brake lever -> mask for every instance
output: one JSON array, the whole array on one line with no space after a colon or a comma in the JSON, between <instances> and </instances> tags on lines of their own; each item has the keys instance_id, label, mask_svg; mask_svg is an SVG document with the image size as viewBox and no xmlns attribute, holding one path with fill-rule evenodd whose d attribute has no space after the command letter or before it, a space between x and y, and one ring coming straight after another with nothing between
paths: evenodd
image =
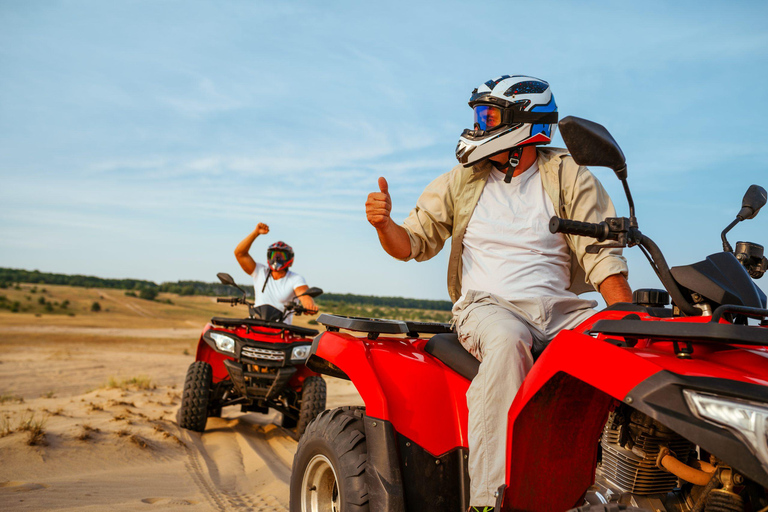
<instances>
[{"instance_id":1,"label":"brake lever","mask_svg":"<svg viewBox=\"0 0 768 512\"><path fill-rule=\"evenodd\" d=\"M625 248L626 246L617 242L616 244L610 244L602 245L592 244L586 247L585 251L590 254L597 254L600 250L608 248Z\"/></svg>"}]
</instances>

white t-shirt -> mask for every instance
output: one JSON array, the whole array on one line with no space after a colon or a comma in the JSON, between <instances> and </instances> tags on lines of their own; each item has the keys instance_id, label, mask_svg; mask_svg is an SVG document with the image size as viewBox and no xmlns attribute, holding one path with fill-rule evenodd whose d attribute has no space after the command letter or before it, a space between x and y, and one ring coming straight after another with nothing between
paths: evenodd
<instances>
[{"instance_id":1,"label":"white t-shirt","mask_svg":"<svg viewBox=\"0 0 768 512\"><path fill-rule=\"evenodd\" d=\"M269 275L270 271L269 267L260 263L256 263L256 267L252 275L254 283L255 298L254 302L255 306L268 304L284 312L284 304L290 301L296 297L294 289L306 285L305 279L301 276L289 270L287 272L285 276L280 279L276 280ZM285 321L287 323L292 323L293 314L290 314ZM266 286L264 288L264 281L269 276Z\"/></svg>"},{"instance_id":2,"label":"white t-shirt","mask_svg":"<svg viewBox=\"0 0 768 512\"><path fill-rule=\"evenodd\" d=\"M530 168L512 179L510 183L504 183L504 173L492 170L469 222L463 240L462 265L462 296L460 302L469 290L489 292L511 301L517 298L550 296L563 297L576 297L572 292L566 291L570 283L570 252L563 234L551 234L548 227L550 218L555 214L553 205L542 184L537 164L535 162Z\"/></svg>"}]
</instances>

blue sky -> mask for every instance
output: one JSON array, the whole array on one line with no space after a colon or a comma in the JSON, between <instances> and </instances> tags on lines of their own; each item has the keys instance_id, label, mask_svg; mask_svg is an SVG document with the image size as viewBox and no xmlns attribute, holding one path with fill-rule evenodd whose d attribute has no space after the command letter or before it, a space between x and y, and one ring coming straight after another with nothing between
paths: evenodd
<instances>
[{"instance_id":1,"label":"blue sky","mask_svg":"<svg viewBox=\"0 0 768 512\"><path fill-rule=\"evenodd\" d=\"M768 187L764 151L768 105L764 90L768 79L768 5L764 2L298 2L90 1L34 2L0 0L0 266L165 281L183 279L214 280L216 271L227 271L246 282L233 257L234 246L259 222L268 222L273 232L256 242L253 255L262 260L267 244L281 239L297 250L294 270L328 291L445 299L446 252L427 263L400 263L385 255L364 215L364 200L381 174L389 180L396 220L403 220L426 184L455 165L454 150L460 132L472 122L467 100L473 87L500 74L529 74L550 81L561 114L586 117L607 126L625 151L641 229L656 240L672 265L688 264L720 249L719 233L739 209L742 195L752 182ZM730 239L768 243L768 211L736 228ZM638 249L629 249L630 283L634 288L658 285ZM627 210L621 187L609 169L594 169L623 215Z\"/></svg>"}]
</instances>

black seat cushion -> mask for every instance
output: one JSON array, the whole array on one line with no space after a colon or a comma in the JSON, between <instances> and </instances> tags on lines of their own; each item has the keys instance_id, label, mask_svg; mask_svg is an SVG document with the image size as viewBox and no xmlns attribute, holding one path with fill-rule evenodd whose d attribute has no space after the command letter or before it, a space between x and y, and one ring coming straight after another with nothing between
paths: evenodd
<instances>
[{"instance_id":1,"label":"black seat cushion","mask_svg":"<svg viewBox=\"0 0 768 512\"><path fill-rule=\"evenodd\" d=\"M473 356L460 344L457 333L451 334L438 334L432 337L427 343L424 350L467 379L471 380L477 375L480 363L477 359Z\"/></svg>"}]
</instances>

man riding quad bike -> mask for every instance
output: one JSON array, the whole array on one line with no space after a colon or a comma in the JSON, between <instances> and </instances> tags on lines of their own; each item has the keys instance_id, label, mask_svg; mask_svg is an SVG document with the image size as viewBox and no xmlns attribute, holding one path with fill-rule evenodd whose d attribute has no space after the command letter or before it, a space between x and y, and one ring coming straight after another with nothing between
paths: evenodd
<instances>
[{"instance_id":1,"label":"man riding quad bike","mask_svg":"<svg viewBox=\"0 0 768 512\"><path fill-rule=\"evenodd\" d=\"M247 305L249 313L247 318L214 317L205 327L198 343L196 359L187 372L179 419L182 428L203 432L208 417L221 415L222 406L241 405L241 410L266 413L272 408L282 413L282 426L293 430L296 437L300 437L309 422L325 408L326 386L321 376L304 366L312 336L318 335L316 330L292 325L293 315L315 314L318 308L312 299L323 293L319 288L309 288L302 277L288 270L293 261L293 251L286 243L278 242L268 249L268 266L256 264L247 252L255 238L269 231L268 225L261 224L237 247L235 254L242 267L254 278L255 301L249 302L244 291L236 285L232 277L223 273L217 274L222 283L234 286L244 294L242 298L217 298L218 302Z\"/></svg>"},{"instance_id":2,"label":"man riding quad bike","mask_svg":"<svg viewBox=\"0 0 768 512\"><path fill-rule=\"evenodd\" d=\"M437 255L448 237L452 237L448 274L449 295L454 304L453 321L463 347L480 361L480 368L467 393L469 412L469 472L471 484L471 505L481 509L495 504L494 494L504 478L505 462L503 455L507 420L505 414L532 364L532 351L539 351L561 330L575 327L594 314L595 301L579 299L578 294L598 290L608 304L632 301L626 278L628 270L620 248L610 248L597 253L588 252L589 239L562 233L550 233L547 226L553 214L569 219L596 222L616 215L611 199L598 180L587 169L575 163L566 150L542 147L550 142L557 128L558 109L548 82L529 76L505 75L484 83L473 90L468 104L474 112L474 129L462 132L455 154L460 164L428 185L403 225L396 225L389 215L391 203L386 180L379 177L380 192L370 194L366 206L368 220L376 229L383 248L396 259L424 261Z\"/></svg>"},{"instance_id":3,"label":"man riding quad bike","mask_svg":"<svg viewBox=\"0 0 768 512\"><path fill-rule=\"evenodd\" d=\"M639 245L667 290L637 290L632 304L623 300L561 332L549 344L533 345L531 367L509 407L500 398L483 403L484 408L501 408L505 423L499 455L503 458L503 478L495 490L489 510L561 511L580 506L585 510L701 511L706 510L760 511L768 507L768 317L765 294L751 280L763 275L768 265L761 246L739 241L734 252L723 235L724 251L694 264L670 268L656 243L639 231L626 178L626 164L620 148L602 126L572 117L559 122L563 137L577 165L610 166L622 181L630 207L630 218L610 217L590 222L553 216L548 230L579 238L586 255ZM467 391L482 372L482 364L469 351L447 325L322 316L318 319L328 330L314 339L307 366L324 374L352 380L366 404L365 408L346 407L324 412L308 428L296 451L291 481L291 511L464 511L472 503L468 460L472 455L472 430ZM766 201L765 190L753 185L746 194L736 222L753 217ZM339 329L367 332L358 338ZM425 242L419 237L408 237L414 246ZM430 339L420 339L419 333L438 333ZM516 361L506 361L512 372ZM452 233L437 225L436 231Z\"/></svg>"}]
</instances>

